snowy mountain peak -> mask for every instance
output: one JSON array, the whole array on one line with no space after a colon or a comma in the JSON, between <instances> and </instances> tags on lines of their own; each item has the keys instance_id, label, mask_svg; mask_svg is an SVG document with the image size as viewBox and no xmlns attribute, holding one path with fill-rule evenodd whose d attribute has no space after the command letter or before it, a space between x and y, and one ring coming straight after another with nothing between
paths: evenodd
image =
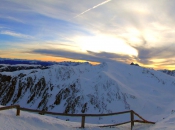
<instances>
[{"instance_id":1,"label":"snowy mountain peak","mask_svg":"<svg viewBox=\"0 0 175 130\"><path fill-rule=\"evenodd\" d=\"M12 71L9 71L12 66L1 65L0 70L1 70L0 75L0 103L3 105L19 104L23 107L42 110L48 111L68 113L108 113L129 110L133 110L135 111L147 119L152 121L156 121L163 118L174 110L173 101L175 98L174 94L175 90L175 79L161 72L149 69L127 65L122 63L114 62L107 62L95 66L87 63L76 65L78 66L53 65L48 67L38 66L15 66L19 68ZM103 118L97 119L95 120L98 121L103 122ZM127 118L125 116L120 118L121 121ZM114 121L114 118L109 120ZM167 106L171 106L168 109Z\"/></svg>"}]
</instances>

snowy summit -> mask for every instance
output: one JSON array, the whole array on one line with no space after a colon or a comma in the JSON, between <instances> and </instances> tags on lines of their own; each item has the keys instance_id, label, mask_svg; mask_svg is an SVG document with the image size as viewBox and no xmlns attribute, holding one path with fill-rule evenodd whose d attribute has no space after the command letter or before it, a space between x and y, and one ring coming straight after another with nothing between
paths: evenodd
<instances>
[{"instance_id":1,"label":"snowy summit","mask_svg":"<svg viewBox=\"0 0 175 130\"><path fill-rule=\"evenodd\" d=\"M58 65L53 65L45 67L41 66L37 66L15 65L13 69L9 68L13 66L0 65L0 104L7 106L14 104L18 104L22 107L40 110L71 114L82 113L97 114L117 112L129 110L133 110L146 119L157 123L156 125L144 124L136 124L133 129L145 129L156 130L161 128L168 129L175 128L172 123L175 118L174 112L175 110L175 98L174 94L175 90L175 77L166 74L155 70L125 64L118 62L106 62L95 66L87 63L78 64L74 66ZM13 110L1 112L1 122L5 121L5 117L8 117L9 122L13 122L15 120L19 121L19 125L23 121L27 128L30 124L32 129L49 129L46 127L42 127L44 124L51 128L56 129L55 125L61 128L65 125L67 129L75 127L77 124L71 122L79 122L77 126L80 126L80 119L68 117L51 117L38 115L22 112L21 117L16 117ZM121 116L93 118L89 117L86 119L86 123L94 124L114 124L129 120L131 118L127 115L121 115ZM14 127L16 129L20 129L22 128L12 126L16 124L10 123L7 128L2 122L3 130ZM130 129L130 123L129 125L118 126L117 129ZM74 125L67 125L66 119L71 124L76 124ZM32 122L33 118L37 121ZM101 128L91 128L94 129L103 129Z\"/></svg>"}]
</instances>

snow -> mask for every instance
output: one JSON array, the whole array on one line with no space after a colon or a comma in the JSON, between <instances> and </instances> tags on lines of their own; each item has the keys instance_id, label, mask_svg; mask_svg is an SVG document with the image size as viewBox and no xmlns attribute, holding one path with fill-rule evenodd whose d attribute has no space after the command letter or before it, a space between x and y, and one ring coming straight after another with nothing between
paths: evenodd
<instances>
[{"instance_id":1,"label":"snow","mask_svg":"<svg viewBox=\"0 0 175 130\"><path fill-rule=\"evenodd\" d=\"M127 65L122 63L114 62L109 62L94 66L87 64L81 64L77 66L72 66L52 65L49 69L41 70L37 69L37 72L31 73L32 70L24 70L13 72L3 72L0 74L15 76L21 73L27 74L24 78L20 78L25 83L27 77L36 77L35 85L43 77L44 77L48 86L53 85L53 92L49 89L47 93L51 95L48 100L48 106L54 104L55 98L59 91L75 83L77 88L80 91L75 94L75 98L77 96L82 96L83 98L82 102L85 103L86 102L90 104L88 95L94 95L98 105L101 107L102 105L100 101L104 101L106 108L99 112L99 109L94 109L94 107L91 103L86 113L101 113L118 112L128 110L133 110L147 120L157 122L155 125L149 124L142 124L138 123L134 126L134 130L171 130L175 129L175 94L175 77L170 76L161 72L136 66ZM15 114L15 110L9 110L0 112L0 125L2 130L18 130L22 129L25 130L40 129L44 130L49 129L79 129L74 127L80 127L80 119L73 119L69 118L69 121L59 120L62 119L67 119L67 117L63 118L58 117L59 119L48 116L34 114L25 112L21 112L21 116L16 118ZM108 128L104 128L94 127L100 123L111 123L111 120L116 119L111 117L107 118L104 117L100 122L96 119L89 118L85 122L92 123L97 123L95 124L85 124L85 126L91 128L84 128L87 129L93 130L100 129L110 129ZM37 97L33 103L27 104L26 102L30 96L31 93L27 91L21 100L17 102L24 107L36 109L39 102L42 100L41 97ZM49 108L48 111L59 112L63 112L65 108L66 99L62 100L60 104L52 109ZM113 129L124 130L130 129L130 124L126 124ZM127 116L119 117L120 121L126 121L130 118ZM81 108L76 107L75 113L81 113ZM121 99L115 98L116 93L120 93ZM7 105L11 105L10 101ZM16 86L18 87L18 83Z\"/></svg>"},{"instance_id":2,"label":"snow","mask_svg":"<svg viewBox=\"0 0 175 130\"><path fill-rule=\"evenodd\" d=\"M0 111L0 130L64 130L77 130L81 129L79 128L81 124L80 122L73 122L65 121L55 118L48 116L42 115L26 112L21 111L20 114L20 116L16 116L16 109L10 109L12 110L8 110ZM175 128L175 115L174 113L170 115L167 118L163 119L155 124L151 124L135 123L133 130L174 130ZM85 126L84 130L131 130L130 123L127 124L114 127L111 128L107 127L101 128L103 127L99 127L98 128L99 124L89 124L85 123Z\"/></svg>"}]
</instances>

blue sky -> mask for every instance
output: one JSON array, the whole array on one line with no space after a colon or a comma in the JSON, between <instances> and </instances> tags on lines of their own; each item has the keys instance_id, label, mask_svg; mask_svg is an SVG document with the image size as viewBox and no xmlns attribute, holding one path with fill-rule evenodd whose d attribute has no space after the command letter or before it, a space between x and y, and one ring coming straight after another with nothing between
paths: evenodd
<instances>
[{"instance_id":1,"label":"blue sky","mask_svg":"<svg viewBox=\"0 0 175 130\"><path fill-rule=\"evenodd\" d=\"M0 0L0 57L5 58L11 58L28 59L60 61L67 60L76 60L97 62L101 62L113 60L119 61L127 63L136 62L146 67L175 69L175 25L175 0L161 0L157 1L149 0L145 1L141 0L75 0L29 0L31 1L23 0Z\"/></svg>"}]
</instances>

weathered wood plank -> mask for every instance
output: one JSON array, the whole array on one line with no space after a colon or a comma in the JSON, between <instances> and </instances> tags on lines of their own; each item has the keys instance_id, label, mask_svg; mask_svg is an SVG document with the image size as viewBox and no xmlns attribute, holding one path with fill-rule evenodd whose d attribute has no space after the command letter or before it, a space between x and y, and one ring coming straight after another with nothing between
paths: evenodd
<instances>
[{"instance_id":1,"label":"weathered wood plank","mask_svg":"<svg viewBox=\"0 0 175 130\"><path fill-rule=\"evenodd\" d=\"M19 116L20 114L20 105L11 105L13 106L8 106L2 107L1 106L0 111L5 110L16 108L17 109L16 114L16 116Z\"/></svg>"},{"instance_id":2,"label":"weathered wood plank","mask_svg":"<svg viewBox=\"0 0 175 130\"><path fill-rule=\"evenodd\" d=\"M149 122L146 120L138 114L137 113L133 111L133 113L141 119L146 122Z\"/></svg>"},{"instance_id":3,"label":"weathered wood plank","mask_svg":"<svg viewBox=\"0 0 175 130\"><path fill-rule=\"evenodd\" d=\"M129 123L131 123L131 130L132 130L133 126L134 126L134 122L145 123L155 124L155 122L148 121L146 120L138 114L132 110L128 111L118 112L114 113L102 114L70 114L62 113L50 112L37 110L25 108L21 108L20 105L15 105L11 106L8 106L2 107L1 106L0 111L2 110L6 110L15 108L17 109L16 116L20 116L20 110L31 112L35 112L45 114L57 115L64 116L71 116L76 117L74 116L81 117L82 117L81 126L81 128L85 128L85 119L86 115L88 117L106 116L109 116L123 114L130 113L131 119L130 121L125 122L111 125L107 125L99 126L100 127L108 127L117 126ZM140 118L141 119L142 119L142 121L140 120L134 120L134 114Z\"/></svg>"},{"instance_id":4,"label":"weathered wood plank","mask_svg":"<svg viewBox=\"0 0 175 130\"><path fill-rule=\"evenodd\" d=\"M155 122L147 121L147 122L139 120L134 120L134 122L142 123L155 124Z\"/></svg>"},{"instance_id":5,"label":"weathered wood plank","mask_svg":"<svg viewBox=\"0 0 175 130\"><path fill-rule=\"evenodd\" d=\"M131 130L133 129L134 123L134 113L131 109L130 115L131 121Z\"/></svg>"},{"instance_id":6,"label":"weathered wood plank","mask_svg":"<svg viewBox=\"0 0 175 130\"><path fill-rule=\"evenodd\" d=\"M19 109L25 111L34 112L41 113L54 115L67 116L81 116L79 117L84 116L94 117L101 116L106 116L117 115L121 114L130 113L130 111L119 112L115 113L103 114L73 114L59 113L53 112L43 111L31 109L25 108L21 108Z\"/></svg>"},{"instance_id":7,"label":"weathered wood plank","mask_svg":"<svg viewBox=\"0 0 175 130\"><path fill-rule=\"evenodd\" d=\"M82 116L81 127L81 128L85 128L85 116Z\"/></svg>"}]
</instances>

